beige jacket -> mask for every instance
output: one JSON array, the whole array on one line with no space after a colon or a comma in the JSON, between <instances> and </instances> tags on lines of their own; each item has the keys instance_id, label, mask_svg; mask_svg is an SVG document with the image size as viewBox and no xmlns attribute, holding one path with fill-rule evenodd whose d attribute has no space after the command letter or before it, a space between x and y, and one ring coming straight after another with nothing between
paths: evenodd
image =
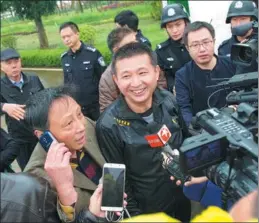
<instances>
[{"instance_id":1,"label":"beige jacket","mask_svg":"<svg viewBox=\"0 0 259 223\"><path fill-rule=\"evenodd\" d=\"M89 204L90 198L95 189L96 189L97 185L95 184L83 174L76 169L72 169L74 176L74 187L78 194L78 199L75 205L75 212L77 215L81 209L87 208ZM35 148L27 165L23 172L29 172L43 178L47 179L53 187L53 185L50 179L44 169L44 165L46 157L46 153L39 143L38 143ZM97 141L95 131L95 122L87 118L86 119L86 143L84 147L85 151L87 151L98 164L102 167L105 162L104 158L101 154ZM57 210L59 214L60 218L63 222L68 222L65 215L62 211L59 205L57 203Z\"/></svg>"}]
</instances>

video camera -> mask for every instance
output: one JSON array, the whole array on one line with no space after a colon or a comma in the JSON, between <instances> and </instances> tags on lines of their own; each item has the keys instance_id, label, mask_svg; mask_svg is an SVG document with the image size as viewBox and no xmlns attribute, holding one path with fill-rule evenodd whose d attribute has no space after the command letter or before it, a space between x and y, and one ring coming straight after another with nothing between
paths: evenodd
<instances>
[{"instance_id":1,"label":"video camera","mask_svg":"<svg viewBox=\"0 0 259 223\"><path fill-rule=\"evenodd\" d=\"M226 191L229 197L235 201L256 189L258 185L258 145L255 140L257 132L253 133L247 129L247 126L254 126L257 131L258 121L257 110L248 104L242 103L238 107L237 112L233 113L231 116L215 108L208 109L197 113L197 123L206 131L203 133L186 139L179 150L180 154L179 161L180 170L185 176L189 175L197 177L206 175L209 179L221 188ZM173 159L170 165L173 165Z\"/></svg>"},{"instance_id":2,"label":"video camera","mask_svg":"<svg viewBox=\"0 0 259 223\"><path fill-rule=\"evenodd\" d=\"M258 107L258 72L250 72L252 73L238 74L233 76L233 77L226 81L221 82L215 86L214 87L218 88L223 88L226 90L230 90L233 91L229 93L226 98L227 105L236 105L241 103L244 102L248 103L254 107Z\"/></svg>"},{"instance_id":3,"label":"video camera","mask_svg":"<svg viewBox=\"0 0 259 223\"><path fill-rule=\"evenodd\" d=\"M255 21L251 21L253 22L248 23L238 26L232 28L232 34L238 36L244 36L248 31L252 29L253 30L251 35L249 39L245 42L244 43L234 44L231 49L231 60L236 64L244 66L251 66L254 60L257 60L258 63L258 23Z\"/></svg>"}]
</instances>

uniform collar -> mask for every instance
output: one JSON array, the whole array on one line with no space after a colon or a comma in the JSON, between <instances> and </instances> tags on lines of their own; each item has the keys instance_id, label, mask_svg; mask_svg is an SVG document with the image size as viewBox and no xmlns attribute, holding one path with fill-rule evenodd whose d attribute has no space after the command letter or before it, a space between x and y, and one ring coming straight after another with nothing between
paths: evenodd
<instances>
[{"instance_id":1,"label":"uniform collar","mask_svg":"<svg viewBox=\"0 0 259 223\"><path fill-rule=\"evenodd\" d=\"M125 99L123 95L121 93L117 102L118 103L117 106L119 108L118 111L118 117L122 119L128 119L126 120L133 119L144 119L139 114L132 111L127 104ZM158 88L157 87L155 91L153 94L152 108L153 110L160 105L164 101L164 97L162 96L160 92L161 90Z\"/></svg>"},{"instance_id":2,"label":"uniform collar","mask_svg":"<svg viewBox=\"0 0 259 223\"><path fill-rule=\"evenodd\" d=\"M169 38L169 41L172 46L177 47L183 47L184 45L185 44L181 43L181 40L183 39L181 39L177 41L172 40L174 39Z\"/></svg>"},{"instance_id":3,"label":"uniform collar","mask_svg":"<svg viewBox=\"0 0 259 223\"><path fill-rule=\"evenodd\" d=\"M80 53L85 46L85 45L80 39L81 44L79 49L75 52L73 52L71 48L68 50L68 55L72 56L70 55L76 55L74 54Z\"/></svg>"}]
</instances>

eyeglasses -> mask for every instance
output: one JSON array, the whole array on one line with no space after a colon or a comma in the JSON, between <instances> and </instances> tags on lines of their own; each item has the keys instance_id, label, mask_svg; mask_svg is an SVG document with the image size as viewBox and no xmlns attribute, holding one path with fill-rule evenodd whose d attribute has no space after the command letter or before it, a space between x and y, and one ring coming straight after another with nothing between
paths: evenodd
<instances>
[{"instance_id":1,"label":"eyeglasses","mask_svg":"<svg viewBox=\"0 0 259 223\"><path fill-rule=\"evenodd\" d=\"M200 43L195 43L189 46L189 48L195 51L199 50L201 45L205 48L207 49L212 43L213 42L215 41L211 40L207 40L205 41L204 41Z\"/></svg>"}]
</instances>

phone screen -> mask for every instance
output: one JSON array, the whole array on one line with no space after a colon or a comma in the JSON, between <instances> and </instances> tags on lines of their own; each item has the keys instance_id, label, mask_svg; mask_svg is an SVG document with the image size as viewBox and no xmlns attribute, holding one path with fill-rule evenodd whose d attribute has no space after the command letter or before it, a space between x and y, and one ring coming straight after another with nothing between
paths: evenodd
<instances>
[{"instance_id":1,"label":"phone screen","mask_svg":"<svg viewBox=\"0 0 259 223\"><path fill-rule=\"evenodd\" d=\"M103 170L103 190L102 203L102 207L118 208L122 208L123 206L123 201L125 178L125 168L117 167L119 168L111 167L104 167Z\"/></svg>"}]
</instances>

